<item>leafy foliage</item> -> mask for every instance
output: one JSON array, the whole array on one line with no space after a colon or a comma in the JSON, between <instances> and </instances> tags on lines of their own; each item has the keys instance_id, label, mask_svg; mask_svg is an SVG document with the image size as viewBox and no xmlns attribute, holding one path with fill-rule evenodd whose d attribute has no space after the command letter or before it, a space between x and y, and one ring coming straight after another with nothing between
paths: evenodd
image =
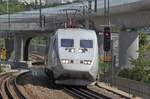
<instances>
[{"instance_id":1,"label":"leafy foliage","mask_svg":"<svg viewBox=\"0 0 150 99\"><path fill-rule=\"evenodd\" d=\"M122 70L119 74L119 76L135 80L139 81L144 82L150 83L150 57L149 59L150 55L149 56L147 52L149 52L150 51L150 47L147 34L143 33L141 33L139 34L140 38L139 36L140 40L139 45L140 45L139 52L139 57L136 59L131 59L130 61L132 65L133 65L135 66L131 69L126 69Z\"/></svg>"},{"instance_id":2,"label":"leafy foliage","mask_svg":"<svg viewBox=\"0 0 150 99\"><path fill-rule=\"evenodd\" d=\"M27 11L33 9L39 9L40 6L37 2L28 4L27 2L23 3L17 1L19 0L9 0L9 3L6 2L8 1L4 1L0 0L0 14L7 14L9 11L10 15L12 13L23 11ZM42 5L42 8L52 7L61 6L59 5L64 5L66 4L57 3L52 3L54 4L50 4ZM7 5L9 7L7 10ZM69 3L65 3L67 4Z\"/></svg>"},{"instance_id":3,"label":"leafy foliage","mask_svg":"<svg viewBox=\"0 0 150 99\"><path fill-rule=\"evenodd\" d=\"M47 41L47 37L36 37L32 39L31 44L35 45L42 44L47 45L45 44L49 41Z\"/></svg>"},{"instance_id":4,"label":"leafy foliage","mask_svg":"<svg viewBox=\"0 0 150 99\"><path fill-rule=\"evenodd\" d=\"M107 63L100 61L99 64L99 74L103 74L107 72L109 68L109 65Z\"/></svg>"},{"instance_id":5,"label":"leafy foliage","mask_svg":"<svg viewBox=\"0 0 150 99\"><path fill-rule=\"evenodd\" d=\"M140 33L139 34L139 43L140 47L143 46L147 45L148 43L148 37L146 33L142 32Z\"/></svg>"},{"instance_id":6,"label":"leafy foliage","mask_svg":"<svg viewBox=\"0 0 150 99\"><path fill-rule=\"evenodd\" d=\"M28 10L28 8L25 4L17 2L18 1L13 0L8 3L9 8L7 10L7 2L5 1L1 2L0 5L0 14L7 14L8 12L11 13L22 11ZM7 11L8 10L10 11Z\"/></svg>"}]
</instances>

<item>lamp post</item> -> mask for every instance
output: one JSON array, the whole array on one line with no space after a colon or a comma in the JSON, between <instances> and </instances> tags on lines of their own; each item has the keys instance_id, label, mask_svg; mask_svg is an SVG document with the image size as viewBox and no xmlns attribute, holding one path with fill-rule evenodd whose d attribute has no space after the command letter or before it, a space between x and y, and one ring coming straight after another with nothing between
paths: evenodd
<instances>
[{"instance_id":1,"label":"lamp post","mask_svg":"<svg viewBox=\"0 0 150 99\"><path fill-rule=\"evenodd\" d=\"M110 26L110 1L108 0L108 23Z\"/></svg>"},{"instance_id":2,"label":"lamp post","mask_svg":"<svg viewBox=\"0 0 150 99\"><path fill-rule=\"evenodd\" d=\"M96 13L97 11L97 0L95 0L95 4L94 9Z\"/></svg>"},{"instance_id":3,"label":"lamp post","mask_svg":"<svg viewBox=\"0 0 150 99\"><path fill-rule=\"evenodd\" d=\"M105 21L105 25L110 25L110 1L108 0L104 0L104 11Z\"/></svg>"},{"instance_id":4,"label":"lamp post","mask_svg":"<svg viewBox=\"0 0 150 99\"><path fill-rule=\"evenodd\" d=\"M10 31L10 11L9 4L9 0L7 0L7 8L8 20L8 27Z\"/></svg>"},{"instance_id":5,"label":"lamp post","mask_svg":"<svg viewBox=\"0 0 150 99\"><path fill-rule=\"evenodd\" d=\"M40 5L39 3L40 7L39 5L39 16L40 22L40 26L42 29L42 4L41 0L39 0Z\"/></svg>"}]
</instances>

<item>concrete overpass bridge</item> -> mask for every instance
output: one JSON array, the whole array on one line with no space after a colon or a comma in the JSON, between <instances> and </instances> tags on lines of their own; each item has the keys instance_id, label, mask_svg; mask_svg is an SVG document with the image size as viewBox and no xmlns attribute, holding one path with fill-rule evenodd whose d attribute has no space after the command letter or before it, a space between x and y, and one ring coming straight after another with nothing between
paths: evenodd
<instances>
[{"instance_id":1,"label":"concrete overpass bridge","mask_svg":"<svg viewBox=\"0 0 150 99\"><path fill-rule=\"evenodd\" d=\"M84 3L79 3L61 6L57 7L49 8L42 9L42 20L40 20L39 10L31 11L19 12L14 14L6 15L1 15L0 18L0 31L25 31L52 31L53 29L57 29L59 25L65 21L66 21L66 17L65 12L61 11L64 9L76 9L80 10L76 16L77 19L84 19L88 17L88 3L86 2L82 2ZM110 0L110 6L111 20L111 24L117 26L122 26L131 28L135 28L148 26L150 25L149 18L150 14L149 12L150 6L149 8L150 1L148 0ZM97 12L91 12L91 18L94 22L97 29L100 29L101 26L99 25L103 25L105 24L104 19L105 19L104 12L104 0L98 0L98 7ZM86 14L82 15L84 10ZM41 27L42 24L42 29Z\"/></svg>"},{"instance_id":2,"label":"concrete overpass bridge","mask_svg":"<svg viewBox=\"0 0 150 99\"><path fill-rule=\"evenodd\" d=\"M14 42L15 54L15 59L13 60L18 61L27 60L26 55L27 57L29 43L32 37L36 35L41 35L45 34L50 33L55 30L61 26L60 24L63 24L66 20L65 12L62 12L63 9L78 9L79 11L76 16L75 18L81 22L83 22L85 26L88 25L88 21L84 19L89 19L88 13L88 4L87 2L83 2L81 3L77 3L51 8L42 9L42 16L40 21L40 17L39 12L38 10L34 11L28 11L7 15L1 15L0 18L0 35L12 34L14 38ZM136 29L142 27L149 26L150 24L149 18L150 14L149 9L150 1L148 0L110 0L110 12L111 16L110 19L111 25L118 27L124 30L124 31L121 31L120 36L120 50L119 52L122 58L120 59L121 63L120 65L126 65L127 63L127 58L131 57L135 58L139 57L137 52L138 48L138 36L137 31L125 31L125 29L128 28ZM104 21L105 17L103 11L104 13L104 4L103 0L98 0L98 7L97 12L91 12L90 15L90 19L94 24L94 29L101 31L103 28L101 25L107 24ZM8 43L8 46L13 45L12 43ZM125 43L128 45L124 46L124 44ZM69 13L73 14L73 11Z\"/></svg>"}]
</instances>

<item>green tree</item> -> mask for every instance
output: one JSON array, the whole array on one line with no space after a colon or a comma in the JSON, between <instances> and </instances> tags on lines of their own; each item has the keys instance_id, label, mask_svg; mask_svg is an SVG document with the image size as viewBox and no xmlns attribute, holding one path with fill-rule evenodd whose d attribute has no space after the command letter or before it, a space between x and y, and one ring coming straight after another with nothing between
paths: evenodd
<instances>
[{"instance_id":1,"label":"green tree","mask_svg":"<svg viewBox=\"0 0 150 99\"><path fill-rule=\"evenodd\" d=\"M148 35L146 33L142 32L140 33L139 34L139 43L140 47L143 46L148 45Z\"/></svg>"},{"instance_id":2,"label":"green tree","mask_svg":"<svg viewBox=\"0 0 150 99\"><path fill-rule=\"evenodd\" d=\"M28 10L25 4L21 3L16 0L10 0L8 4L6 1L1 2L0 5L0 14L7 14L8 13L7 10L7 3L9 7L8 11L9 9L9 13L12 13L21 11Z\"/></svg>"},{"instance_id":3,"label":"green tree","mask_svg":"<svg viewBox=\"0 0 150 99\"><path fill-rule=\"evenodd\" d=\"M126 69L120 72L119 75L120 76L128 78L139 81L144 82L150 82L150 60L149 56L150 58L149 50L150 52L150 47L148 39L148 35L145 33L139 33L139 47L140 45L139 50L139 57L136 59L132 59L130 60L132 65L135 66L131 69Z\"/></svg>"},{"instance_id":4,"label":"green tree","mask_svg":"<svg viewBox=\"0 0 150 99\"><path fill-rule=\"evenodd\" d=\"M104 62L100 62L99 65L99 74L103 74L107 72L109 68L109 65L108 64Z\"/></svg>"}]
</instances>

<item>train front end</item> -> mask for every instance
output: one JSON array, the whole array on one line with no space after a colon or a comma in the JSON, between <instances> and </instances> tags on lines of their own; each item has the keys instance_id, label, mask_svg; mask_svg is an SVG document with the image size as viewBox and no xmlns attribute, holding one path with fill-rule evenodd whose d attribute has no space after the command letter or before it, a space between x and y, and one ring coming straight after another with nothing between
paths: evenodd
<instances>
[{"instance_id":1,"label":"train front end","mask_svg":"<svg viewBox=\"0 0 150 99\"><path fill-rule=\"evenodd\" d=\"M59 33L58 39L59 57L61 65L61 69L59 73L58 72L55 78L56 78L56 83L68 85L87 85L94 81L95 81L97 75L98 65L98 50L96 33L94 31L78 29L72 29L70 30L65 30L60 32L62 33Z\"/></svg>"}]
</instances>

